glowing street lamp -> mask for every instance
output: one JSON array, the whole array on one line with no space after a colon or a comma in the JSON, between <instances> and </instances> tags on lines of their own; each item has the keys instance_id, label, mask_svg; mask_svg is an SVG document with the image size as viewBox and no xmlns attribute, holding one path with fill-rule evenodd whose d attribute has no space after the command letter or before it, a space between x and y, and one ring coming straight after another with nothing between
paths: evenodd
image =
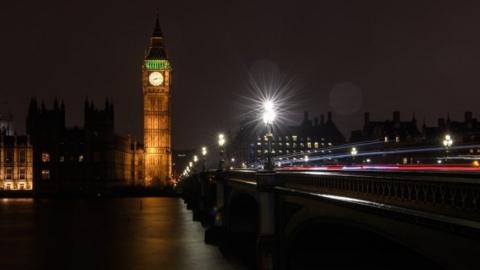
<instances>
[{"instance_id":1,"label":"glowing street lamp","mask_svg":"<svg viewBox=\"0 0 480 270\"><path fill-rule=\"evenodd\" d=\"M443 145L447 150L448 153L448 149L453 145L453 140L450 134L446 134L443 141Z\"/></svg>"},{"instance_id":2,"label":"glowing street lamp","mask_svg":"<svg viewBox=\"0 0 480 270\"><path fill-rule=\"evenodd\" d=\"M350 153L352 157L352 160L354 160L358 153L358 151L356 147L352 147Z\"/></svg>"},{"instance_id":3,"label":"glowing street lamp","mask_svg":"<svg viewBox=\"0 0 480 270\"><path fill-rule=\"evenodd\" d=\"M218 169L220 171L222 171L224 166L224 146L226 142L226 140L224 134L219 134L218 137L219 152L220 156L219 164Z\"/></svg>"},{"instance_id":4,"label":"glowing street lamp","mask_svg":"<svg viewBox=\"0 0 480 270\"><path fill-rule=\"evenodd\" d=\"M442 143L445 148L446 154L446 161L445 159L446 163L448 159L449 148L453 145L453 140L451 135L450 134L446 134Z\"/></svg>"},{"instance_id":5,"label":"glowing street lamp","mask_svg":"<svg viewBox=\"0 0 480 270\"><path fill-rule=\"evenodd\" d=\"M268 170L273 170L274 166L273 167L272 156L272 147L273 133L272 135L273 124L276 118L276 115L275 106L274 102L270 100L266 100L263 104L263 120L267 129L267 133L266 136L268 143L268 150L267 161L265 165L265 169Z\"/></svg>"},{"instance_id":6,"label":"glowing street lamp","mask_svg":"<svg viewBox=\"0 0 480 270\"><path fill-rule=\"evenodd\" d=\"M206 167L206 161L207 149L205 146L201 148L202 160L202 171L205 171Z\"/></svg>"}]
</instances>

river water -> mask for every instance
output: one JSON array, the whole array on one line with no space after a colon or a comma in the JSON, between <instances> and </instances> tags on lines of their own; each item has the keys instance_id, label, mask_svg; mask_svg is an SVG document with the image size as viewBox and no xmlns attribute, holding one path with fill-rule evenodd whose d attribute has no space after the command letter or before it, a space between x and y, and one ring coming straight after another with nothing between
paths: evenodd
<instances>
[{"instance_id":1,"label":"river water","mask_svg":"<svg viewBox=\"0 0 480 270\"><path fill-rule=\"evenodd\" d=\"M129 269L227 269L225 270L246 268L233 258L225 258L218 248L204 243L204 230L198 222L193 222L191 212L187 210L182 200L178 198L121 198L119 199L78 199L72 200L36 199L0 199L0 269L113 269L118 270Z\"/></svg>"}]
</instances>

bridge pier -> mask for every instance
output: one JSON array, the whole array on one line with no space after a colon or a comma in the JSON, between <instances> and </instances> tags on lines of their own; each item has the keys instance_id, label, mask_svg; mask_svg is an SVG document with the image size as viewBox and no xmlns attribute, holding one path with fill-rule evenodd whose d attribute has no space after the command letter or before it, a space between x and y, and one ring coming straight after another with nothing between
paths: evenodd
<instances>
[{"instance_id":1,"label":"bridge pier","mask_svg":"<svg viewBox=\"0 0 480 270\"><path fill-rule=\"evenodd\" d=\"M220 245L226 234L224 218L225 200L225 188L226 188L225 184L224 171L217 171L215 174L215 182L214 184L215 194L210 194L209 198L212 200L212 204L210 206L210 210L212 211L212 215L207 217L208 220L207 225L208 227L205 232L205 243Z\"/></svg>"},{"instance_id":2,"label":"bridge pier","mask_svg":"<svg viewBox=\"0 0 480 270\"><path fill-rule=\"evenodd\" d=\"M280 184L275 176L275 172L271 171L261 171L256 174L259 205L259 229L257 243L257 255L258 269L263 270L270 270L278 268L276 261L278 252L277 248L278 239L275 228L276 222L276 197L274 191L274 187Z\"/></svg>"}]
</instances>

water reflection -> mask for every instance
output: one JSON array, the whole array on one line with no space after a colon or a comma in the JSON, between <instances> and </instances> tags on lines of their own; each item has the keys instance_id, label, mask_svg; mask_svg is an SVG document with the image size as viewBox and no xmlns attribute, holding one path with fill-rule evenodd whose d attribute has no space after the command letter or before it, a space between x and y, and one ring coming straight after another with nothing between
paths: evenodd
<instances>
[{"instance_id":1,"label":"water reflection","mask_svg":"<svg viewBox=\"0 0 480 270\"><path fill-rule=\"evenodd\" d=\"M207 269L244 269L241 265L226 260L215 246L204 245L204 231L200 224L192 221L192 214L187 210L180 199L172 198L126 198L124 199L78 200L53 200L9 199L0 201L0 269Z\"/></svg>"}]
</instances>

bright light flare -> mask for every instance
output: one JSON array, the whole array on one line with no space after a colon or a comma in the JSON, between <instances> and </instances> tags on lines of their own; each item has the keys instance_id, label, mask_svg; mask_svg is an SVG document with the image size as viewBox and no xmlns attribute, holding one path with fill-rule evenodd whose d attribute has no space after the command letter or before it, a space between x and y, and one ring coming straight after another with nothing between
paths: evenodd
<instances>
[{"instance_id":1,"label":"bright light flare","mask_svg":"<svg viewBox=\"0 0 480 270\"><path fill-rule=\"evenodd\" d=\"M204 155L204 158L207 154L207 149L204 145L204 147L202 147L201 152L203 157Z\"/></svg>"},{"instance_id":2,"label":"bright light flare","mask_svg":"<svg viewBox=\"0 0 480 270\"><path fill-rule=\"evenodd\" d=\"M225 142L226 142L225 137L223 133L222 133L218 135L218 143L220 147L224 146Z\"/></svg>"},{"instance_id":3,"label":"bright light flare","mask_svg":"<svg viewBox=\"0 0 480 270\"><path fill-rule=\"evenodd\" d=\"M266 124L273 126L275 125L275 129L279 131L283 128L296 123L294 112L299 111L303 104L299 103L297 94L303 87L286 73L282 72L275 63L267 61L259 61L254 64L249 71L248 89L251 93L246 96L242 96L243 100L240 105L241 114L239 118L246 124L252 124L258 132L263 132Z\"/></svg>"},{"instance_id":4,"label":"bright light flare","mask_svg":"<svg viewBox=\"0 0 480 270\"><path fill-rule=\"evenodd\" d=\"M263 120L266 125L273 124L276 118L276 112L275 103L271 100L267 100L263 102Z\"/></svg>"},{"instance_id":5,"label":"bright light flare","mask_svg":"<svg viewBox=\"0 0 480 270\"><path fill-rule=\"evenodd\" d=\"M199 156L195 155L193 156L193 160L195 163L198 162L198 157Z\"/></svg>"},{"instance_id":6,"label":"bright light flare","mask_svg":"<svg viewBox=\"0 0 480 270\"><path fill-rule=\"evenodd\" d=\"M453 144L453 140L450 134L446 134L444 139L443 141L443 145L448 148L449 146L450 148Z\"/></svg>"},{"instance_id":7,"label":"bright light flare","mask_svg":"<svg viewBox=\"0 0 480 270\"><path fill-rule=\"evenodd\" d=\"M266 100L265 102L264 100L263 106L265 111L274 111L274 102L271 100Z\"/></svg>"}]
</instances>

